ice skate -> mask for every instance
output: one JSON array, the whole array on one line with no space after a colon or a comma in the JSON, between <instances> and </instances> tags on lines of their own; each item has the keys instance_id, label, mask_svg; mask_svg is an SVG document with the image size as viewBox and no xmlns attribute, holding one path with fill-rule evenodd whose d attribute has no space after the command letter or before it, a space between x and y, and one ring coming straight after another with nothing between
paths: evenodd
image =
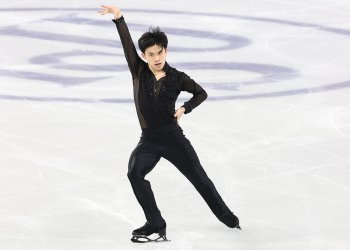
<instances>
[{"instance_id":1,"label":"ice skate","mask_svg":"<svg viewBox=\"0 0 350 250\"><path fill-rule=\"evenodd\" d=\"M231 212L224 214L223 216L218 219L227 226L231 228L236 228L240 230L241 230L241 228L239 224L239 220L238 217Z\"/></svg>"},{"instance_id":2,"label":"ice skate","mask_svg":"<svg viewBox=\"0 0 350 250\"><path fill-rule=\"evenodd\" d=\"M169 241L166 236L166 223L165 223L160 227L155 226L151 224L151 223L147 221L145 225L139 228L134 230L132 233L133 237L132 236L131 241L137 243L158 242L162 242Z\"/></svg>"}]
</instances>

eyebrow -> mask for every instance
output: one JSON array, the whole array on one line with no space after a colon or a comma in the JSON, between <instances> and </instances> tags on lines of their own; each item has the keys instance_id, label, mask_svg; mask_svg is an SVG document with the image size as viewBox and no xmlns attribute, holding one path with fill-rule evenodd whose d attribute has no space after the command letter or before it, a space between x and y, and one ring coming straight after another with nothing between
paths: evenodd
<instances>
[{"instance_id":1,"label":"eyebrow","mask_svg":"<svg viewBox=\"0 0 350 250\"><path fill-rule=\"evenodd\" d=\"M162 52L164 48L162 48L162 49L157 52L160 53ZM149 52L149 55L151 55L155 53Z\"/></svg>"}]
</instances>

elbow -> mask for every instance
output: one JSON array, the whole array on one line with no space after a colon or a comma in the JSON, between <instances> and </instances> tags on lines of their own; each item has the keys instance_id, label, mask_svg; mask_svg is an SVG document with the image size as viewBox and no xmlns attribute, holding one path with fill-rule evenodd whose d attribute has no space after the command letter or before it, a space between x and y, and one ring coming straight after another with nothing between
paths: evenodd
<instances>
[{"instance_id":1,"label":"elbow","mask_svg":"<svg viewBox=\"0 0 350 250\"><path fill-rule=\"evenodd\" d=\"M208 96L207 92L203 89L202 94L203 101L207 99L208 97Z\"/></svg>"}]
</instances>

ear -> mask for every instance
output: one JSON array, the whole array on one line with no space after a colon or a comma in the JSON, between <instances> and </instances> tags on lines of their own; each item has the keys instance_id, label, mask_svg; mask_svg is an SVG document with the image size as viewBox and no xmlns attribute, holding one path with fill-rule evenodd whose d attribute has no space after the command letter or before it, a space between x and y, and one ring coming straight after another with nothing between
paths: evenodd
<instances>
[{"instance_id":1,"label":"ear","mask_svg":"<svg viewBox=\"0 0 350 250\"><path fill-rule=\"evenodd\" d=\"M146 58L145 54L142 52L141 55L144 60L147 61Z\"/></svg>"}]
</instances>

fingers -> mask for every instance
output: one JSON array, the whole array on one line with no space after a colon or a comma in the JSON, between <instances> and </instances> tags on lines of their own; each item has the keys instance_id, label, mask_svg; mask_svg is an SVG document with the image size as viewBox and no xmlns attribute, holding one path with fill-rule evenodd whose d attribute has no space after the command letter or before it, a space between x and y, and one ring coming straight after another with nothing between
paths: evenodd
<instances>
[{"instance_id":1,"label":"fingers","mask_svg":"<svg viewBox=\"0 0 350 250\"><path fill-rule=\"evenodd\" d=\"M104 15L108 13L109 12L103 11L98 11L98 13L101 13L99 14Z\"/></svg>"},{"instance_id":2,"label":"fingers","mask_svg":"<svg viewBox=\"0 0 350 250\"><path fill-rule=\"evenodd\" d=\"M98 13L100 13L102 15L106 14L108 11L106 6L105 5L101 5L101 7L104 8L98 11Z\"/></svg>"},{"instance_id":3,"label":"fingers","mask_svg":"<svg viewBox=\"0 0 350 250\"><path fill-rule=\"evenodd\" d=\"M180 115L181 116L184 112L181 108L176 110L174 115L175 117Z\"/></svg>"},{"instance_id":4,"label":"fingers","mask_svg":"<svg viewBox=\"0 0 350 250\"><path fill-rule=\"evenodd\" d=\"M177 119L177 120L181 120L180 119L183 113L179 110L178 109L174 115L174 117L178 118Z\"/></svg>"},{"instance_id":5,"label":"fingers","mask_svg":"<svg viewBox=\"0 0 350 250\"><path fill-rule=\"evenodd\" d=\"M102 15L104 15L108 13L113 14L114 14L115 18L120 18L122 14L121 13L120 9L118 7L114 6L104 5L100 5L102 9L97 12L101 14Z\"/></svg>"},{"instance_id":6,"label":"fingers","mask_svg":"<svg viewBox=\"0 0 350 250\"><path fill-rule=\"evenodd\" d=\"M102 5L100 6L104 9L98 11L98 13L102 14L103 15L108 13L112 13L112 10L110 6Z\"/></svg>"},{"instance_id":7,"label":"fingers","mask_svg":"<svg viewBox=\"0 0 350 250\"><path fill-rule=\"evenodd\" d=\"M104 5L100 5L101 7L107 10L107 9L111 9L112 6Z\"/></svg>"}]
</instances>

